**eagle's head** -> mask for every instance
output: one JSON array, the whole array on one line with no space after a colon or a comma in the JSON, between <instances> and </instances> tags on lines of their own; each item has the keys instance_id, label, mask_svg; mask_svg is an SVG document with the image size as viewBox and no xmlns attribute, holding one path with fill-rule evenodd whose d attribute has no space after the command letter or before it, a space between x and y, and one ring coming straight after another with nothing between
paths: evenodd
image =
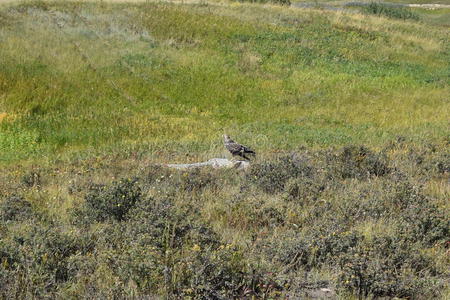
<instances>
[{"instance_id":1,"label":"eagle's head","mask_svg":"<svg viewBox=\"0 0 450 300\"><path fill-rule=\"evenodd\" d=\"M226 134L223 135L224 143L228 143L232 141L230 137Z\"/></svg>"}]
</instances>

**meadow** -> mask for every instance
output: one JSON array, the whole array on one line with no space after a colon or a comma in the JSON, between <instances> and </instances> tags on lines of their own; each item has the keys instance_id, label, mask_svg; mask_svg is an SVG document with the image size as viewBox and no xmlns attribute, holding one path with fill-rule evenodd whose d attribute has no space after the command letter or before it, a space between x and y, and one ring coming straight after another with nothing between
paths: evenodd
<instances>
[{"instance_id":1,"label":"meadow","mask_svg":"<svg viewBox=\"0 0 450 300\"><path fill-rule=\"evenodd\" d=\"M236 2L107 2L33 1L0 4L0 282L0 298L45 298L252 299L321 298L344 299L402 298L409 299L445 299L449 297L450 185L450 36L446 11L412 10L419 18L396 18L410 15L401 10L382 14L353 10L343 11ZM227 155L220 138L224 132L256 150L257 157L248 171L210 169L178 171L162 167L163 163L194 162Z\"/></svg>"},{"instance_id":2,"label":"meadow","mask_svg":"<svg viewBox=\"0 0 450 300\"><path fill-rule=\"evenodd\" d=\"M449 48L447 28L354 14L260 6L232 3L228 5L209 5L57 3L36 2L3 9L1 15L1 88L0 109L2 113L0 144L2 162L59 157L63 158L71 153L106 152L116 149L142 148L146 151L208 153L221 151L220 136L224 131L257 146L263 152L278 149L292 150L299 145L315 147L340 146L355 143L377 146L401 135L417 141L436 141L448 138Z\"/></svg>"}]
</instances>

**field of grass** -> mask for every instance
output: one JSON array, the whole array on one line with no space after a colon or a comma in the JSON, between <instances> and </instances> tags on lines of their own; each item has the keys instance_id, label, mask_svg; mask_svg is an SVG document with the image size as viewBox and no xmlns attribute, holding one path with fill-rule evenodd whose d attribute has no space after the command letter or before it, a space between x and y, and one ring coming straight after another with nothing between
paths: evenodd
<instances>
[{"instance_id":1,"label":"field of grass","mask_svg":"<svg viewBox=\"0 0 450 300\"><path fill-rule=\"evenodd\" d=\"M450 9L445 9L432 10L426 9L413 9L413 11L417 13L421 19L428 23L432 25L443 26L450 28Z\"/></svg>"},{"instance_id":2,"label":"field of grass","mask_svg":"<svg viewBox=\"0 0 450 300\"><path fill-rule=\"evenodd\" d=\"M271 299L328 297L334 299L369 299L375 297L394 297L410 299L449 299L449 282L450 210L450 33L443 13L422 12L435 17L404 20L348 11L333 11L231 2L167 3L37 1L0 4L0 288L0 299L60 298ZM160 163L199 161L226 155L220 136L225 132L258 152L249 170L212 170L174 171L161 167Z\"/></svg>"},{"instance_id":3,"label":"field of grass","mask_svg":"<svg viewBox=\"0 0 450 300\"><path fill-rule=\"evenodd\" d=\"M288 150L303 145L318 147L359 143L377 146L401 135L419 141L434 141L448 138L449 94L449 30L414 22L398 21L352 14L234 4L227 5L113 4L37 3L4 8L1 12L0 85L0 110L2 114L0 145L2 163L28 159L63 156L70 153L130 148L142 148L146 151L191 151L195 153L221 152L220 135L224 130L259 147L259 151Z\"/></svg>"}]
</instances>

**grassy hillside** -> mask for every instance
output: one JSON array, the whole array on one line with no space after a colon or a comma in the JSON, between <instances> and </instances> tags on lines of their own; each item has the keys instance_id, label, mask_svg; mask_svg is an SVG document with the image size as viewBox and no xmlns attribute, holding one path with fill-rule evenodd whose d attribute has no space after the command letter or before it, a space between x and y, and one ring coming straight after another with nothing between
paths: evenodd
<instances>
[{"instance_id":1,"label":"grassy hillside","mask_svg":"<svg viewBox=\"0 0 450 300\"><path fill-rule=\"evenodd\" d=\"M345 299L371 299L378 297L413 299L448 299L450 295L449 279L450 215L450 144L450 36L443 20L399 20L351 12L339 12L231 2L174 3L38 2L7 3L0 6L0 299L60 298L65 299L299 299L318 298ZM223 131L257 151L257 157L248 170L211 170L175 171L162 167L160 163L197 161L226 155L220 138Z\"/></svg>"},{"instance_id":2,"label":"grassy hillside","mask_svg":"<svg viewBox=\"0 0 450 300\"><path fill-rule=\"evenodd\" d=\"M219 136L224 130L257 146L263 151L294 148L299 145L324 146L363 143L376 146L400 135L419 141L434 141L448 138L449 95L449 49L448 30L415 22L398 21L352 14L234 4L219 5L121 4L38 3L3 8L1 12L0 85L0 108L2 115L0 145L3 162L58 155L62 153L135 147L154 150L158 147L172 151L217 152L220 146Z\"/></svg>"}]
</instances>

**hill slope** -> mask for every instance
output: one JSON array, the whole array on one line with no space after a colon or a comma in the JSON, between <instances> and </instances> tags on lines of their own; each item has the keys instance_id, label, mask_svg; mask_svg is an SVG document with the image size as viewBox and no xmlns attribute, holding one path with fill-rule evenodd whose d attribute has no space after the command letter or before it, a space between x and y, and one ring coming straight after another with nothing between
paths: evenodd
<instances>
[{"instance_id":1,"label":"hill slope","mask_svg":"<svg viewBox=\"0 0 450 300\"><path fill-rule=\"evenodd\" d=\"M320 146L365 143L377 146L401 134L418 141L446 138L449 112L449 34L445 29L416 22L397 21L348 13L339 13L316 10L233 4L176 5L172 4L134 4L56 3L36 2L3 8L0 12L0 38L3 45L0 49L0 111L2 115L0 140L1 162L93 149L114 149L132 146L156 149L168 144L174 151L188 149L193 152L216 151L215 144L223 130L259 145L262 150L291 149L299 145Z\"/></svg>"},{"instance_id":2,"label":"hill slope","mask_svg":"<svg viewBox=\"0 0 450 300\"><path fill-rule=\"evenodd\" d=\"M449 123L449 33L444 28L421 21L399 21L354 13L232 3L173 4L165 3L82 3L41 1L0 7L0 288L0 299L303 299L314 298L351 299L396 298L419 299L449 299L450 182ZM225 132L258 152L248 170L222 169L171 170L160 164L169 161L189 162L226 154L219 136Z\"/></svg>"}]
</instances>

